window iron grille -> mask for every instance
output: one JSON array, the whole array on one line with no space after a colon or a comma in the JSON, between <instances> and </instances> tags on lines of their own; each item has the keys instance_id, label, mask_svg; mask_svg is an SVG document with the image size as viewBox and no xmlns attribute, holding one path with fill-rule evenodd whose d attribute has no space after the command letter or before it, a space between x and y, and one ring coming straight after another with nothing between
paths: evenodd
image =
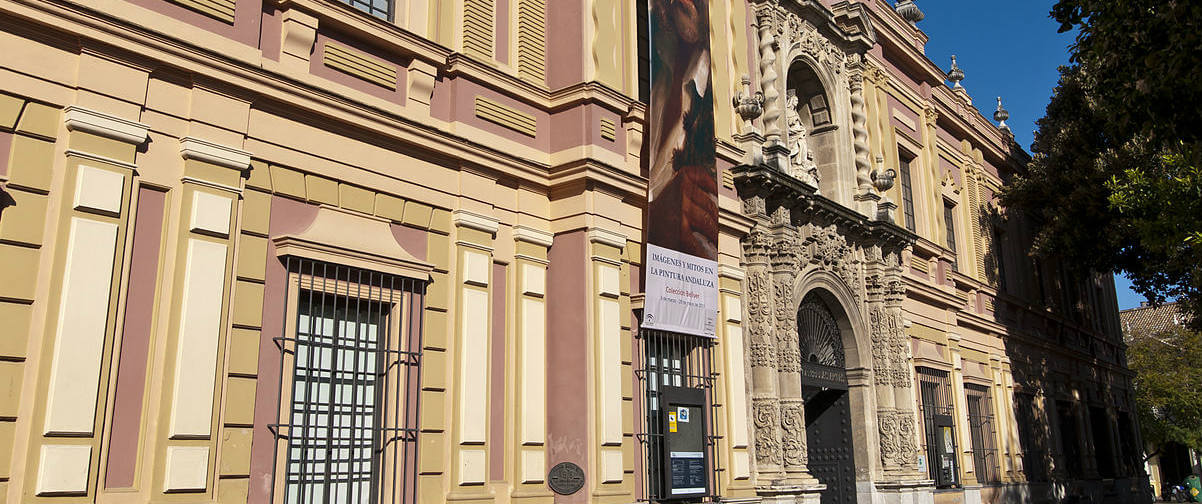
<instances>
[{"instance_id":1,"label":"window iron grille","mask_svg":"<svg viewBox=\"0 0 1202 504\"><path fill-rule=\"evenodd\" d=\"M635 376L642 394L636 408L641 408L642 421L636 429L639 451L638 463L644 469L638 472L642 480L638 502L660 502L669 499L663 484L663 460L662 453L665 448L662 416L663 386L700 388L704 391L707 428L705 448L710 460L710 494L699 499L693 498L693 502L717 502L720 491L720 477L724 470L719 463L719 436L715 434L716 419L714 410L717 374L713 367L715 339L656 330L639 329L636 336Z\"/></svg>"},{"instance_id":2,"label":"window iron grille","mask_svg":"<svg viewBox=\"0 0 1202 504\"><path fill-rule=\"evenodd\" d=\"M426 283L417 280L288 256L284 262L289 275L284 297L295 307L286 309L283 334L272 338L280 352L279 418L270 426L277 440L272 502L360 504L416 502L416 473L420 378L422 318Z\"/></svg>"},{"instance_id":3,"label":"window iron grille","mask_svg":"<svg viewBox=\"0 0 1202 504\"><path fill-rule=\"evenodd\" d=\"M938 487L951 487L958 484L958 465L956 455L957 451L949 372L925 367L917 367L916 372L919 382L924 428L924 446L929 474Z\"/></svg>"},{"instance_id":4,"label":"window iron grille","mask_svg":"<svg viewBox=\"0 0 1202 504\"><path fill-rule=\"evenodd\" d=\"M995 440L996 432L990 398L990 392L988 387L974 384L965 384L966 402L968 413L968 420L973 451L976 476L980 483L995 483L1000 482L1000 471Z\"/></svg>"}]
</instances>

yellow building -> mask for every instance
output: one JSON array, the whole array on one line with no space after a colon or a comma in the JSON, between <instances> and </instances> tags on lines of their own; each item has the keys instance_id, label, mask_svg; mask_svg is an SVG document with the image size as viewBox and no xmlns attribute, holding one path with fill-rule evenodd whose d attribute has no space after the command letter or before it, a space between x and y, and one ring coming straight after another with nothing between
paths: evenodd
<instances>
[{"instance_id":1,"label":"yellow building","mask_svg":"<svg viewBox=\"0 0 1202 504\"><path fill-rule=\"evenodd\" d=\"M632 502L671 499L676 465L670 433L686 429L689 414L667 415L671 388L697 392L698 499L728 502L1042 502L1077 495L1118 503L1143 498L1131 399L1112 285L1106 277L1074 278L1028 259L1026 225L996 206L994 194L1028 159L1007 134L977 112L969 95L924 55L920 16L911 1L679 0L706 13L717 166L717 325L714 338L643 329L645 223L665 216L647 213L649 5L643 0L0 0L0 503Z\"/></svg>"}]
</instances>

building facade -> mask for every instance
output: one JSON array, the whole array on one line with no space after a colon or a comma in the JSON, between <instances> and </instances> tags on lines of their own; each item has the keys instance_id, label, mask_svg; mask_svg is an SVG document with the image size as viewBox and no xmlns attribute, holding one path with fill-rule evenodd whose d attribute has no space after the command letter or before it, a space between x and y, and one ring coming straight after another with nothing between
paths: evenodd
<instances>
[{"instance_id":1,"label":"building facade","mask_svg":"<svg viewBox=\"0 0 1202 504\"><path fill-rule=\"evenodd\" d=\"M911 1L718 0L670 2L684 14L706 13L717 170L717 325L714 338L640 329L645 255L648 183L649 7L644 0L5 0L0 3L0 489L0 502L530 502L669 501L685 474L667 456L678 428L700 435L693 493L724 502L1046 502L1074 495L1124 503L1141 499L1138 441L1112 283L1105 276L1076 277L1029 259L1027 225L995 204L995 193L1028 159L1006 132L979 114L958 79L924 57L920 13ZM696 414L667 418L678 390L695 400Z\"/></svg>"}]
</instances>

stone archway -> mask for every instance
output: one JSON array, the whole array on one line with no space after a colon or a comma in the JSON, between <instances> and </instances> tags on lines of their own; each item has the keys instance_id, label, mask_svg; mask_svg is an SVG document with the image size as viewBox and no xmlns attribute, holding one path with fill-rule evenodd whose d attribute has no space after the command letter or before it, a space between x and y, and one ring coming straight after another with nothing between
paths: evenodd
<instances>
[{"instance_id":1,"label":"stone archway","mask_svg":"<svg viewBox=\"0 0 1202 504\"><path fill-rule=\"evenodd\" d=\"M821 504L854 504L856 500L856 460L854 454L854 422L852 415L842 332L831 307L814 291L803 298L797 310L797 331L801 361L801 387L805 410L805 424L809 472L826 488L820 493Z\"/></svg>"},{"instance_id":2,"label":"stone archway","mask_svg":"<svg viewBox=\"0 0 1202 504\"><path fill-rule=\"evenodd\" d=\"M815 398L805 389L815 376L807 376L807 362L834 353L813 351L798 335L807 319L797 315L809 299L820 299L830 310L844 350L842 369L847 393L827 396L845 400L852 433L850 446L842 445L854 462L854 497L844 497L843 502L868 501L904 501L925 490L917 466L918 433L916 429L909 344L902 328L901 303L906 291L901 280L901 253L909 244L909 235L896 226L873 223L832 201L816 195L779 170L761 165L735 168L735 179L746 214L756 223L743 241L744 264L747 274L748 315L745 322L751 365L756 470L762 495L792 494L788 501L820 502L826 485L816 477L821 461L812 466L806 422L813 419L806 402Z\"/></svg>"}]
</instances>

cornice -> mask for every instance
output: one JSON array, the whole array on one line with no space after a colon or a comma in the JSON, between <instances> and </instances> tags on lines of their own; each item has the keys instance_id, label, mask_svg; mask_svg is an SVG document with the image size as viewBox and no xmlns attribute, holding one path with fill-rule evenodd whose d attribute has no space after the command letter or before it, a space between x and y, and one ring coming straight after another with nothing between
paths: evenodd
<instances>
[{"instance_id":1,"label":"cornice","mask_svg":"<svg viewBox=\"0 0 1202 504\"><path fill-rule=\"evenodd\" d=\"M866 240L901 248L912 246L917 236L913 233L893 223L870 219L862 214L815 193L813 188L790 176L764 165L749 166L743 165L732 168L739 197L761 196L772 207L784 207L800 210L814 218L824 219L856 232Z\"/></svg>"},{"instance_id":2,"label":"cornice","mask_svg":"<svg viewBox=\"0 0 1202 504\"><path fill-rule=\"evenodd\" d=\"M137 145L146 141L148 137L149 126L109 114L77 106L72 104L64 109L64 121L66 128L70 131L78 131Z\"/></svg>"},{"instance_id":3,"label":"cornice","mask_svg":"<svg viewBox=\"0 0 1202 504\"><path fill-rule=\"evenodd\" d=\"M452 212L452 221L455 226L479 230L491 234L495 234L499 229L499 220L495 218L466 210L460 209Z\"/></svg>"},{"instance_id":4,"label":"cornice","mask_svg":"<svg viewBox=\"0 0 1202 504\"><path fill-rule=\"evenodd\" d=\"M185 159L193 159L236 170L245 170L250 167L251 153L198 138L190 137L185 137L180 140L180 148L181 156Z\"/></svg>"},{"instance_id":5,"label":"cornice","mask_svg":"<svg viewBox=\"0 0 1202 504\"><path fill-rule=\"evenodd\" d=\"M536 229L522 225L518 225L513 228L514 239L518 241L530 243L544 247L552 247L554 235L549 232Z\"/></svg>"},{"instance_id":6,"label":"cornice","mask_svg":"<svg viewBox=\"0 0 1202 504\"><path fill-rule=\"evenodd\" d=\"M625 248L627 241L626 236L621 233L597 227L592 227L588 229L587 234L590 243L598 243L614 247L620 250Z\"/></svg>"}]
</instances>

